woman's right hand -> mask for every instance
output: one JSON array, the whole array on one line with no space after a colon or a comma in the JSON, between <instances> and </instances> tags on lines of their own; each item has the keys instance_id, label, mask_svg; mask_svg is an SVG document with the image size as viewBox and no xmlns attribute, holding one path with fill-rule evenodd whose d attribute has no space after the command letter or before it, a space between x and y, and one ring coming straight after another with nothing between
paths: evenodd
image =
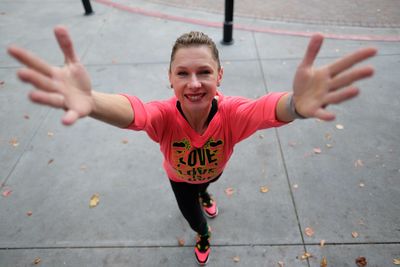
<instances>
[{"instance_id":1,"label":"woman's right hand","mask_svg":"<svg viewBox=\"0 0 400 267\"><path fill-rule=\"evenodd\" d=\"M62 68L51 65L24 49L13 46L8 48L9 54L26 66L18 71L17 76L24 82L32 84L37 89L30 92L29 97L33 102L64 109L66 111L62 119L63 124L70 125L80 118L87 116L93 111L94 107L94 98L93 100L90 78L86 70L79 60L73 49L73 44L66 28L59 26L54 29L55 35L59 45L65 57L65 64Z\"/></svg>"}]
</instances>

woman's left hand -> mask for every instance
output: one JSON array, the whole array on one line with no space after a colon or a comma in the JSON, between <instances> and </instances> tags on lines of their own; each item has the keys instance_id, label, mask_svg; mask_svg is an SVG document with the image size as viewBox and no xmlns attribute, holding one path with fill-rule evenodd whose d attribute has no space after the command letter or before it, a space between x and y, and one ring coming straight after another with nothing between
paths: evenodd
<instances>
[{"instance_id":1,"label":"woman's left hand","mask_svg":"<svg viewBox=\"0 0 400 267\"><path fill-rule=\"evenodd\" d=\"M377 53L377 49L373 48L364 48L347 55L328 65L318 68L314 68L313 64L322 45L324 37L318 34L312 36L305 55L296 72L293 87L293 99L296 111L301 115L305 117L314 117L323 120L329 121L335 119L335 114L325 109L328 104L337 104L355 97L359 93L359 89L351 85L356 81L369 77L373 75L374 69L370 66L364 66L350 69L352 66L373 56Z\"/></svg>"}]
</instances>

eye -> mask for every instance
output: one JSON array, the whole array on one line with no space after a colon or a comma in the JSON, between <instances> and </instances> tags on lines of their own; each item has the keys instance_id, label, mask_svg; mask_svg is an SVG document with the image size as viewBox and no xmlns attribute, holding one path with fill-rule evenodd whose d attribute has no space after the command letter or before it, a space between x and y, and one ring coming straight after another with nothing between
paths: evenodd
<instances>
[{"instance_id":1,"label":"eye","mask_svg":"<svg viewBox=\"0 0 400 267\"><path fill-rule=\"evenodd\" d=\"M187 74L187 72L185 71L181 71L177 72L177 75L180 76L186 76Z\"/></svg>"},{"instance_id":2,"label":"eye","mask_svg":"<svg viewBox=\"0 0 400 267\"><path fill-rule=\"evenodd\" d=\"M206 75L211 74L211 71L209 70L204 70L200 71L201 76L202 75Z\"/></svg>"}]
</instances>

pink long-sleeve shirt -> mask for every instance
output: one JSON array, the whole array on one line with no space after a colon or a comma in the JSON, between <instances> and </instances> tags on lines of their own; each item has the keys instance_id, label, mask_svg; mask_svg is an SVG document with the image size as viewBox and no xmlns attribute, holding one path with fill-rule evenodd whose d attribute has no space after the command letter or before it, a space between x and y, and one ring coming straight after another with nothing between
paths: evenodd
<instances>
[{"instance_id":1,"label":"pink long-sleeve shirt","mask_svg":"<svg viewBox=\"0 0 400 267\"><path fill-rule=\"evenodd\" d=\"M160 149L164 156L163 166L169 178L174 181L196 184L208 182L221 174L232 154L234 145L253 134L257 130L280 126L286 124L277 120L275 112L278 100L286 93L270 93L255 100L239 97L224 96L217 91L218 110L210 122L205 132L201 135L194 131L177 108L177 97L172 97L166 100L143 103L138 97L125 95L129 100L134 111L134 121L126 128L138 131L142 130L146 132L152 140L160 144Z\"/></svg>"}]
</instances>

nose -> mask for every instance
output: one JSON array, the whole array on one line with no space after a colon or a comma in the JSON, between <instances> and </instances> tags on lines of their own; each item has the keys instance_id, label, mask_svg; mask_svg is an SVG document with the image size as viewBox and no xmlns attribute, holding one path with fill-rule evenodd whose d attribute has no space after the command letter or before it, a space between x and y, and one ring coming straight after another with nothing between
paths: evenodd
<instances>
[{"instance_id":1,"label":"nose","mask_svg":"<svg viewBox=\"0 0 400 267\"><path fill-rule=\"evenodd\" d=\"M189 88L194 89L199 88L201 87L201 83L198 78L195 74L193 74L190 79L189 84L188 83Z\"/></svg>"}]
</instances>

